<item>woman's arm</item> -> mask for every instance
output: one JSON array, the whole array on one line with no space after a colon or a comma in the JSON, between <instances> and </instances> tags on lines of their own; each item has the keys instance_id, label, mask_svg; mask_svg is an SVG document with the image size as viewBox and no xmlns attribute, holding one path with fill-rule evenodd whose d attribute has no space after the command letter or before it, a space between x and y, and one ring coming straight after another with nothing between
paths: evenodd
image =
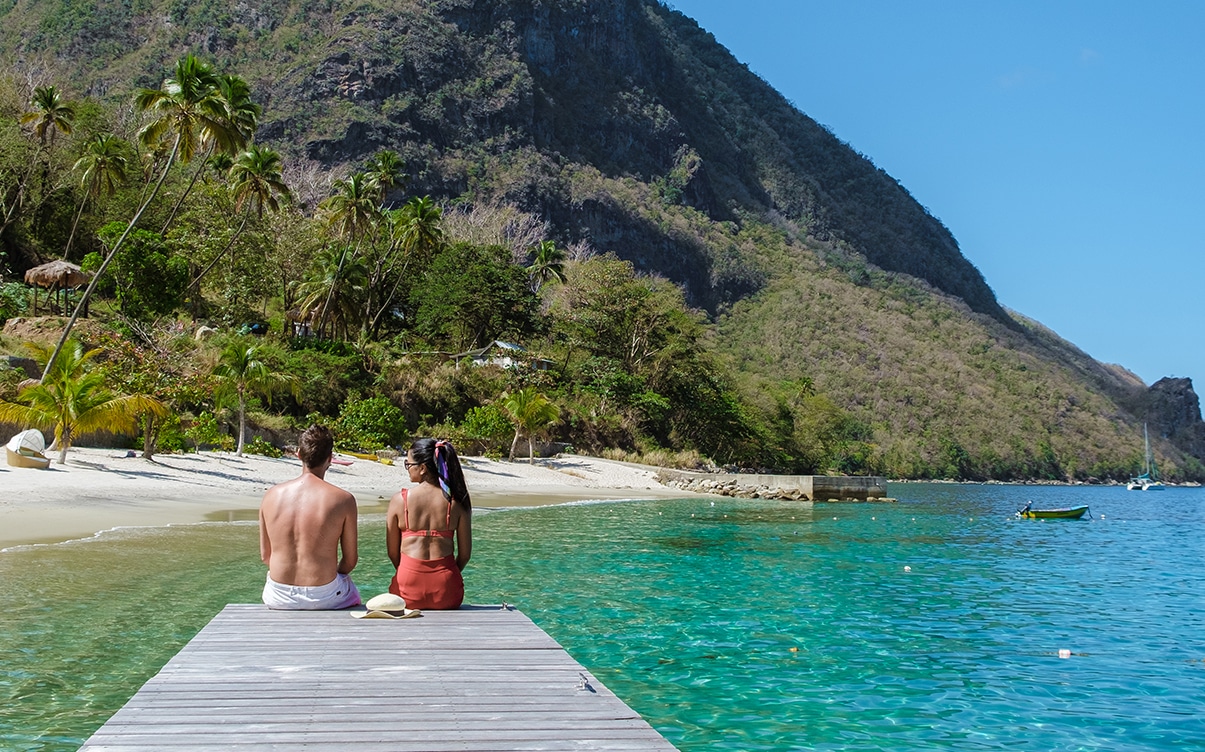
<instances>
[{"instance_id":1,"label":"woman's arm","mask_svg":"<svg viewBox=\"0 0 1205 752\"><path fill-rule=\"evenodd\" d=\"M464 510L460 516L457 528L456 537L456 562L459 569L463 571L470 559L471 555L472 542L471 521L471 510Z\"/></svg>"}]
</instances>

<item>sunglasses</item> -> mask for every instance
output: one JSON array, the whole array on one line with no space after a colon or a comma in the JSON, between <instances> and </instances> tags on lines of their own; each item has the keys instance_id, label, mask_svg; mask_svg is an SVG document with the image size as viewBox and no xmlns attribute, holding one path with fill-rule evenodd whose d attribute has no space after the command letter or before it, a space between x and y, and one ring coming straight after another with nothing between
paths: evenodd
<instances>
[{"instance_id":1,"label":"sunglasses","mask_svg":"<svg viewBox=\"0 0 1205 752\"><path fill-rule=\"evenodd\" d=\"M415 466L419 466L423 463L416 462L412 462L408 460L403 461L404 468L408 469Z\"/></svg>"}]
</instances>

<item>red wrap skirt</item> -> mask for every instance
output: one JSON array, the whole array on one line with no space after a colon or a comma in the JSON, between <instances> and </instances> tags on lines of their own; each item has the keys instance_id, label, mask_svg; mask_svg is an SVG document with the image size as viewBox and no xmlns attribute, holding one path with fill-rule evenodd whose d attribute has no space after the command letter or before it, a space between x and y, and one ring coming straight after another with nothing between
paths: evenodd
<instances>
[{"instance_id":1,"label":"red wrap skirt","mask_svg":"<svg viewBox=\"0 0 1205 752\"><path fill-rule=\"evenodd\" d=\"M458 609L464 600L464 580L453 555L433 560L422 560L403 555L388 591L403 598L407 608L438 610Z\"/></svg>"}]
</instances>

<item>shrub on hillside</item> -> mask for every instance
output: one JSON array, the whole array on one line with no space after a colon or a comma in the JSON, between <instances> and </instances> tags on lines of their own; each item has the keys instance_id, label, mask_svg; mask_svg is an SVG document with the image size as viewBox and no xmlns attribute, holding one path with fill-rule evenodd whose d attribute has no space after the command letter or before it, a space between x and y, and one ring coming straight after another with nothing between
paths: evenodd
<instances>
[{"instance_id":1,"label":"shrub on hillside","mask_svg":"<svg viewBox=\"0 0 1205 752\"><path fill-rule=\"evenodd\" d=\"M356 451L370 451L398 445L406 434L405 418L402 412L386 398L378 396L366 399L349 399L341 407L339 416L333 427L337 446L341 449Z\"/></svg>"},{"instance_id":2,"label":"shrub on hillside","mask_svg":"<svg viewBox=\"0 0 1205 752\"><path fill-rule=\"evenodd\" d=\"M4 324L8 319L23 315L30 307L30 289L24 285L16 282L0 283L0 325Z\"/></svg>"}]
</instances>

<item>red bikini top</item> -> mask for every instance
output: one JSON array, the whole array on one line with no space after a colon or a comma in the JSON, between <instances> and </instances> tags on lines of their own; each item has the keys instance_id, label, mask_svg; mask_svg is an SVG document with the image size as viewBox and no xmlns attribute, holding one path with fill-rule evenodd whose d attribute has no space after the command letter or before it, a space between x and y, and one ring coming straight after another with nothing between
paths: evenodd
<instances>
[{"instance_id":1,"label":"red bikini top","mask_svg":"<svg viewBox=\"0 0 1205 752\"><path fill-rule=\"evenodd\" d=\"M413 530L409 529L408 518L408 489L402 489L403 503L403 528L401 533L401 537L432 537L450 539L454 538L454 530L450 529L450 514L452 503L450 499L448 503L447 518L445 524L449 526L448 529L436 530L432 529L426 530Z\"/></svg>"}]
</instances>

